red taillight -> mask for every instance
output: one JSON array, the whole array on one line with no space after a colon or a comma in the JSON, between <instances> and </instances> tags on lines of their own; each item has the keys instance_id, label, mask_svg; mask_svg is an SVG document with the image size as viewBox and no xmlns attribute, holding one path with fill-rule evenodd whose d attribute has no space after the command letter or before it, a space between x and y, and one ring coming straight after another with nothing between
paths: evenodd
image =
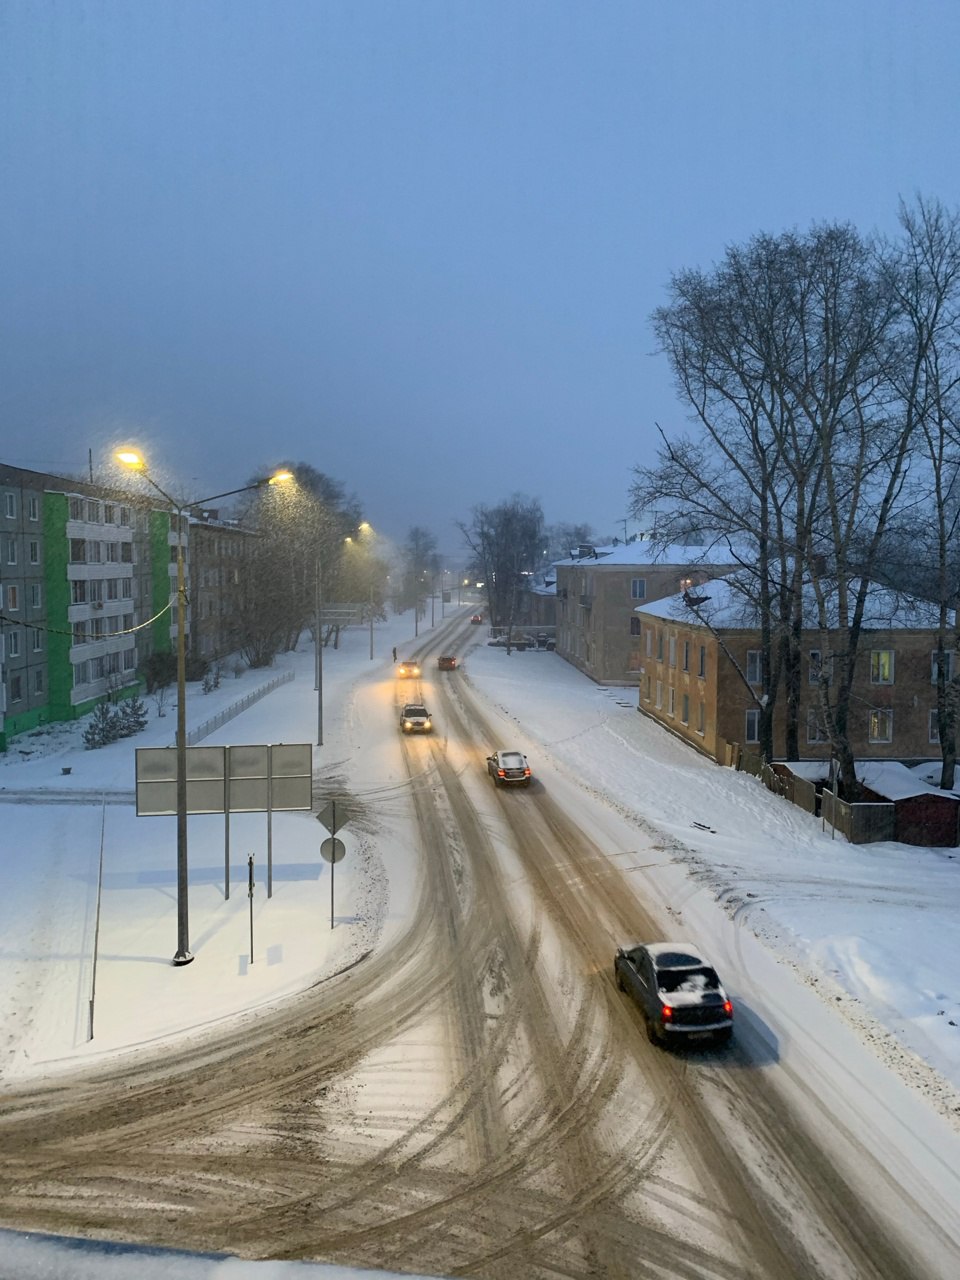
<instances>
[{"instance_id":1,"label":"red taillight","mask_svg":"<svg viewBox=\"0 0 960 1280\"><path fill-rule=\"evenodd\" d=\"M526 777L530 777L531 775L531 771L529 768L525 768L524 773Z\"/></svg>"},{"instance_id":2,"label":"red taillight","mask_svg":"<svg viewBox=\"0 0 960 1280\"><path fill-rule=\"evenodd\" d=\"M725 1000L723 1008L728 1017L732 1017L733 1013L733 1009L732 1002L728 1000Z\"/></svg>"},{"instance_id":3,"label":"red taillight","mask_svg":"<svg viewBox=\"0 0 960 1280\"><path fill-rule=\"evenodd\" d=\"M502 778L506 777L505 770L503 769L499 769L498 772L498 776Z\"/></svg>"},{"instance_id":4,"label":"red taillight","mask_svg":"<svg viewBox=\"0 0 960 1280\"><path fill-rule=\"evenodd\" d=\"M672 1020L673 1014L673 1009L668 1005L662 1005L661 1015L662 1021L668 1021Z\"/></svg>"}]
</instances>

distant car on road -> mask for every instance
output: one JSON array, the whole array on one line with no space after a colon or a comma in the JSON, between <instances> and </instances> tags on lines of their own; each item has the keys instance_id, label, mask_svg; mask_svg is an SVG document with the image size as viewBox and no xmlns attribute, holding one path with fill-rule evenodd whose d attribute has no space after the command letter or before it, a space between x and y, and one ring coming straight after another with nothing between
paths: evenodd
<instances>
[{"instance_id":1,"label":"distant car on road","mask_svg":"<svg viewBox=\"0 0 960 1280\"><path fill-rule=\"evenodd\" d=\"M438 668L441 670L455 670L457 667L457 658L453 655L442 655L438 657Z\"/></svg>"},{"instance_id":2,"label":"distant car on road","mask_svg":"<svg viewBox=\"0 0 960 1280\"><path fill-rule=\"evenodd\" d=\"M483 620L482 613L476 613L472 615L470 620L472 624L482 624Z\"/></svg>"},{"instance_id":3,"label":"distant car on road","mask_svg":"<svg viewBox=\"0 0 960 1280\"><path fill-rule=\"evenodd\" d=\"M656 1044L681 1043L705 1039L721 1043L728 1043L733 1034L733 1006L722 986L715 969L702 958L698 951L686 943L653 943L617 950L614 963L614 975L619 989L627 991L638 1005L644 1018L649 1039Z\"/></svg>"},{"instance_id":4,"label":"distant car on road","mask_svg":"<svg viewBox=\"0 0 960 1280\"><path fill-rule=\"evenodd\" d=\"M401 659L398 665L396 674L398 678L415 678L421 676L421 667L419 661L415 659Z\"/></svg>"},{"instance_id":5,"label":"distant car on road","mask_svg":"<svg viewBox=\"0 0 960 1280\"><path fill-rule=\"evenodd\" d=\"M410 704L403 705L400 716L400 725L402 733L427 733L432 732L432 719L424 704Z\"/></svg>"},{"instance_id":6,"label":"distant car on road","mask_svg":"<svg viewBox=\"0 0 960 1280\"><path fill-rule=\"evenodd\" d=\"M517 785L530 786L531 772L526 756L519 752L510 750L498 750L486 759L488 773L496 786L509 785Z\"/></svg>"}]
</instances>

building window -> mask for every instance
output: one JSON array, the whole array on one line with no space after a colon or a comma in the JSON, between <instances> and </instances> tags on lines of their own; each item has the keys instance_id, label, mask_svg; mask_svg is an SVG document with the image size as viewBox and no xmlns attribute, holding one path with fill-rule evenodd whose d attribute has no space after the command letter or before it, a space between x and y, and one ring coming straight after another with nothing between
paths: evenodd
<instances>
[{"instance_id":1,"label":"building window","mask_svg":"<svg viewBox=\"0 0 960 1280\"><path fill-rule=\"evenodd\" d=\"M99 500L89 499L86 504L86 518L88 522L95 523L99 523L101 519L101 508Z\"/></svg>"},{"instance_id":2,"label":"building window","mask_svg":"<svg viewBox=\"0 0 960 1280\"><path fill-rule=\"evenodd\" d=\"M745 714L745 743L750 744L757 744L760 740L759 734L760 728L760 713L758 709L748 709Z\"/></svg>"},{"instance_id":3,"label":"building window","mask_svg":"<svg viewBox=\"0 0 960 1280\"><path fill-rule=\"evenodd\" d=\"M42 652L43 648L43 631L39 628L32 628L32 648L33 652Z\"/></svg>"},{"instance_id":4,"label":"building window","mask_svg":"<svg viewBox=\"0 0 960 1280\"><path fill-rule=\"evenodd\" d=\"M12 539L8 539L7 548L7 563L10 565L17 565L17 545L15 540L11 538Z\"/></svg>"},{"instance_id":5,"label":"building window","mask_svg":"<svg viewBox=\"0 0 960 1280\"><path fill-rule=\"evenodd\" d=\"M650 702L652 698L652 681L651 677L648 673L645 677L645 701Z\"/></svg>"},{"instance_id":6,"label":"building window","mask_svg":"<svg viewBox=\"0 0 960 1280\"><path fill-rule=\"evenodd\" d=\"M807 732L806 739L808 744L824 743L829 741L828 735L822 724L819 712L814 708L809 708L807 712L807 720L806 724Z\"/></svg>"},{"instance_id":7,"label":"building window","mask_svg":"<svg viewBox=\"0 0 960 1280\"><path fill-rule=\"evenodd\" d=\"M658 630L657 635L657 652L656 656L658 661L662 662L664 654L663 634L662 630Z\"/></svg>"},{"instance_id":8,"label":"building window","mask_svg":"<svg viewBox=\"0 0 960 1280\"><path fill-rule=\"evenodd\" d=\"M689 673L690 668L689 664L690 656L690 644L689 640L685 639L682 646L682 670Z\"/></svg>"},{"instance_id":9,"label":"building window","mask_svg":"<svg viewBox=\"0 0 960 1280\"><path fill-rule=\"evenodd\" d=\"M42 666L34 670L33 678L34 692L38 694L42 694L44 690L44 674Z\"/></svg>"},{"instance_id":10,"label":"building window","mask_svg":"<svg viewBox=\"0 0 960 1280\"><path fill-rule=\"evenodd\" d=\"M78 497L69 497L69 519L78 521L83 520L84 516L83 500Z\"/></svg>"},{"instance_id":11,"label":"building window","mask_svg":"<svg viewBox=\"0 0 960 1280\"><path fill-rule=\"evenodd\" d=\"M644 600L646 592L645 589L645 579L641 578L634 578L631 582L631 598L635 600Z\"/></svg>"},{"instance_id":12,"label":"building window","mask_svg":"<svg viewBox=\"0 0 960 1280\"><path fill-rule=\"evenodd\" d=\"M7 656L11 658L20 656L20 634L19 629L12 629L6 633L6 648Z\"/></svg>"},{"instance_id":13,"label":"building window","mask_svg":"<svg viewBox=\"0 0 960 1280\"><path fill-rule=\"evenodd\" d=\"M123 651L123 671L129 671L135 669L137 664L137 655L135 647Z\"/></svg>"},{"instance_id":14,"label":"building window","mask_svg":"<svg viewBox=\"0 0 960 1280\"><path fill-rule=\"evenodd\" d=\"M763 685L763 655L761 650L751 650L747 652L746 676L748 684L755 686Z\"/></svg>"},{"instance_id":15,"label":"building window","mask_svg":"<svg viewBox=\"0 0 960 1280\"><path fill-rule=\"evenodd\" d=\"M32 521L39 521L39 499L35 496L30 496L28 500L28 518Z\"/></svg>"},{"instance_id":16,"label":"building window","mask_svg":"<svg viewBox=\"0 0 960 1280\"><path fill-rule=\"evenodd\" d=\"M119 524L122 526L130 526L130 511L128 506L121 505L119 509Z\"/></svg>"},{"instance_id":17,"label":"building window","mask_svg":"<svg viewBox=\"0 0 960 1280\"><path fill-rule=\"evenodd\" d=\"M16 612L19 608L19 593L18 586L9 583L6 589L6 607L9 612Z\"/></svg>"},{"instance_id":18,"label":"building window","mask_svg":"<svg viewBox=\"0 0 960 1280\"><path fill-rule=\"evenodd\" d=\"M40 561L39 546L39 540L30 540L29 545L29 562L33 565L38 565Z\"/></svg>"},{"instance_id":19,"label":"building window","mask_svg":"<svg viewBox=\"0 0 960 1280\"><path fill-rule=\"evenodd\" d=\"M124 542L120 544L120 563L133 563L133 544L130 542Z\"/></svg>"},{"instance_id":20,"label":"building window","mask_svg":"<svg viewBox=\"0 0 960 1280\"><path fill-rule=\"evenodd\" d=\"M119 544L116 542L108 542L105 544L106 552L106 562L111 563L117 563L119 560Z\"/></svg>"},{"instance_id":21,"label":"building window","mask_svg":"<svg viewBox=\"0 0 960 1280\"><path fill-rule=\"evenodd\" d=\"M87 659L78 663L74 664L73 672L74 678L73 680L74 688L89 683L89 664Z\"/></svg>"},{"instance_id":22,"label":"building window","mask_svg":"<svg viewBox=\"0 0 960 1280\"><path fill-rule=\"evenodd\" d=\"M116 506L112 503L104 503L104 524L116 524Z\"/></svg>"},{"instance_id":23,"label":"building window","mask_svg":"<svg viewBox=\"0 0 960 1280\"><path fill-rule=\"evenodd\" d=\"M668 655L668 663L670 667L676 667L677 640L675 636L671 635L669 638Z\"/></svg>"},{"instance_id":24,"label":"building window","mask_svg":"<svg viewBox=\"0 0 960 1280\"><path fill-rule=\"evenodd\" d=\"M705 678L706 672L706 645L699 645L699 663L698 676L701 678Z\"/></svg>"},{"instance_id":25,"label":"building window","mask_svg":"<svg viewBox=\"0 0 960 1280\"><path fill-rule=\"evenodd\" d=\"M938 714L937 710L933 709L929 713L928 741L931 743L939 743L939 737Z\"/></svg>"},{"instance_id":26,"label":"building window","mask_svg":"<svg viewBox=\"0 0 960 1280\"><path fill-rule=\"evenodd\" d=\"M75 645L80 645L87 642L86 629L86 622L74 622L72 630L72 643Z\"/></svg>"},{"instance_id":27,"label":"building window","mask_svg":"<svg viewBox=\"0 0 960 1280\"><path fill-rule=\"evenodd\" d=\"M649 624L645 629L645 653L648 657L652 656L652 651L653 631Z\"/></svg>"},{"instance_id":28,"label":"building window","mask_svg":"<svg viewBox=\"0 0 960 1280\"><path fill-rule=\"evenodd\" d=\"M944 652L943 657L943 664L945 675L945 680L949 681L953 678L954 670L954 663L955 651L949 650ZM931 683L936 683L938 670L938 654L936 650L931 653Z\"/></svg>"},{"instance_id":29,"label":"building window","mask_svg":"<svg viewBox=\"0 0 960 1280\"><path fill-rule=\"evenodd\" d=\"M22 700L22 680L21 675L17 674L10 677L10 692L11 702L18 702Z\"/></svg>"},{"instance_id":30,"label":"building window","mask_svg":"<svg viewBox=\"0 0 960 1280\"><path fill-rule=\"evenodd\" d=\"M119 599L119 580L115 578L106 579L106 597L108 601L114 601Z\"/></svg>"},{"instance_id":31,"label":"building window","mask_svg":"<svg viewBox=\"0 0 960 1280\"><path fill-rule=\"evenodd\" d=\"M663 703L662 681L658 680L656 683L656 693L655 706L657 710L662 709Z\"/></svg>"},{"instance_id":32,"label":"building window","mask_svg":"<svg viewBox=\"0 0 960 1280\"><path fill-rule=\"evenodd\" d=\"M640 619L636 617L630 617L630 634L633 636L639 636L641 633L641 626Z\"/></svg>"},{"instance_id":33,"label":"building window","mask_svg":"<svg viewBox=\"0 0 960 1280\"><path fill-rule=\"evenodd\" d=\"M33 582L30 586L31 604L32 608L39 609L42 603L42 593L40 584Z\"/></svg>"},{"instance_id":34,"label":"building window","mask_svg":"<svg viewBox=\"0 0 960 1280\"><path fill-rule=\"evenodd\" d=\"M87 546L86 553L87 562L97 564L102 563L102 558L103 544L98 541L90 541L85 545Z\"/></svg>"},{"instance_id":35,"label":"building window","mask_svg":"<svg viewBox=\"0 0 960 1280\"><path fill-rule=\"evenodd\" d=\"M12 519L16 517L16 508L15 495L9 492L4 495L5 503L5 515Z\"/></svg>"},{"instance_id":36,"label":"building window","mask_svg":"<svg viewBox=\"0 0 960 1280\"><path fill-rule=\"evenodd\" d=\"M85 540L81 539L70 539L70 563L86 563L86 552L87 544Z\"/></svg>"},{"instance_id":37,"label":"building window","mask_svg":"<svg viewBox=\"0 0 960 1280\"><path fill-rule=\"evenodd\" d=\"M821 650L810 650L808 656L808 684L815 685L819 683L822 666Z\"/></svg>"},{"instance_id":38,"label":"building window","mask_svg":"<svg viewBox=\"0 0 960 1280\"><path fill-rule=\"evenodd\" d=\"M681 722L685 725L689 725L689 694L683 693L681 701Z\"/></svg>"},{"instance_id":39,"label":"building window","mask_svg":"<svg viewBox=\"0 0 960 1280\"><path fill-rule=\"evenodd\" d=\"M74 605L87 603L87 585L86 581L80 580L73 580L71 584L72 592L72 602Z\"/></svg>"},{"instance_id":40,"label":"building window","mask_svg":"<svg viewBox=\"0 0 960 1280\"><path fill-rule=\"evenodd\" d=\"M894 681L894 651L890 649L872 650L870 657L870 680L872 684L892 685ZM876 739L881 742L888 739Z\"/></svg>"},{"instance_id":41,"label":"building window","mask_svg":"<svg viewBox=\"0 0 960 1280\"><path fill-rule=\"evenodd\" d=\"M705 703L699 700L698 707L697 732L702 736L705 732Z\"/></svg>"},{"instance_id":42,"label":"building window","mask_svg":"<svg viewBox=\"0 0 960 1280\"><path fill-rule=\"evenodd\" d=\"M869 714L869 729L868 738L871 743L892 743L893 711L889 709L874 709Z\"/></svg>"},{"instance_id":43,"label":"building window","mask_svg":"<svg viewBox=\"0 0 960 1280\"><path fill-rule=\"evenodd\" d=\"M103 581L100 579L90 579L88 597L91 603L102 603L103 599Z\"/></svg>"},{"instance_id":44,"label":"building window","mask_svg":"<svg viewBox=\"0 0 960 1280\"><path fill-rule=\"evenodd\" d=\"M675 715L676 692L674 687L670 686L668 689L668 700L667 713L672 719Z\"/></svg>"}]
</instances>

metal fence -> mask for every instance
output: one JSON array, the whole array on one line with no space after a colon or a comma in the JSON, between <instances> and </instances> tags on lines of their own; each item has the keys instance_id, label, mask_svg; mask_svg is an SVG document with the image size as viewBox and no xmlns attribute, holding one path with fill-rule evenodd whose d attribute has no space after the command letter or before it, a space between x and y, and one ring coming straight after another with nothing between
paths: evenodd
<instances>
[{"instance_id":1,"label":"metal fence","mask_svg":"<svg viewBox=\"0 0 960 1280\"><path fill-rule=\"evenodd\" d=\"M186 737L187 745L191 746L201 741L278 687L293 680L295 676L294 671L288 671L277 676L239 700L231 704L215 716L203 722L194 729L188 731Z\"/></svg>"}]
</instances>

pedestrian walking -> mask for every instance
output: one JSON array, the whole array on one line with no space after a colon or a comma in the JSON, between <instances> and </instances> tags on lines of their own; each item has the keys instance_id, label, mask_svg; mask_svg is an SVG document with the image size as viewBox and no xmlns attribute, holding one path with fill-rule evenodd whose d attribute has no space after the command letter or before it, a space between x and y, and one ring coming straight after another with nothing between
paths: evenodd
<instances>
[{"instance_id":1,"label":"pedestrian walking","mask_svg":"<svg viewBox=\"0 0 960 1280\"><path fill-rule=\"evenodd\" d=\"M393 663L395 663L397 659L397 650L395 645L392 650Z\"/></svg>"}]
</instances>

